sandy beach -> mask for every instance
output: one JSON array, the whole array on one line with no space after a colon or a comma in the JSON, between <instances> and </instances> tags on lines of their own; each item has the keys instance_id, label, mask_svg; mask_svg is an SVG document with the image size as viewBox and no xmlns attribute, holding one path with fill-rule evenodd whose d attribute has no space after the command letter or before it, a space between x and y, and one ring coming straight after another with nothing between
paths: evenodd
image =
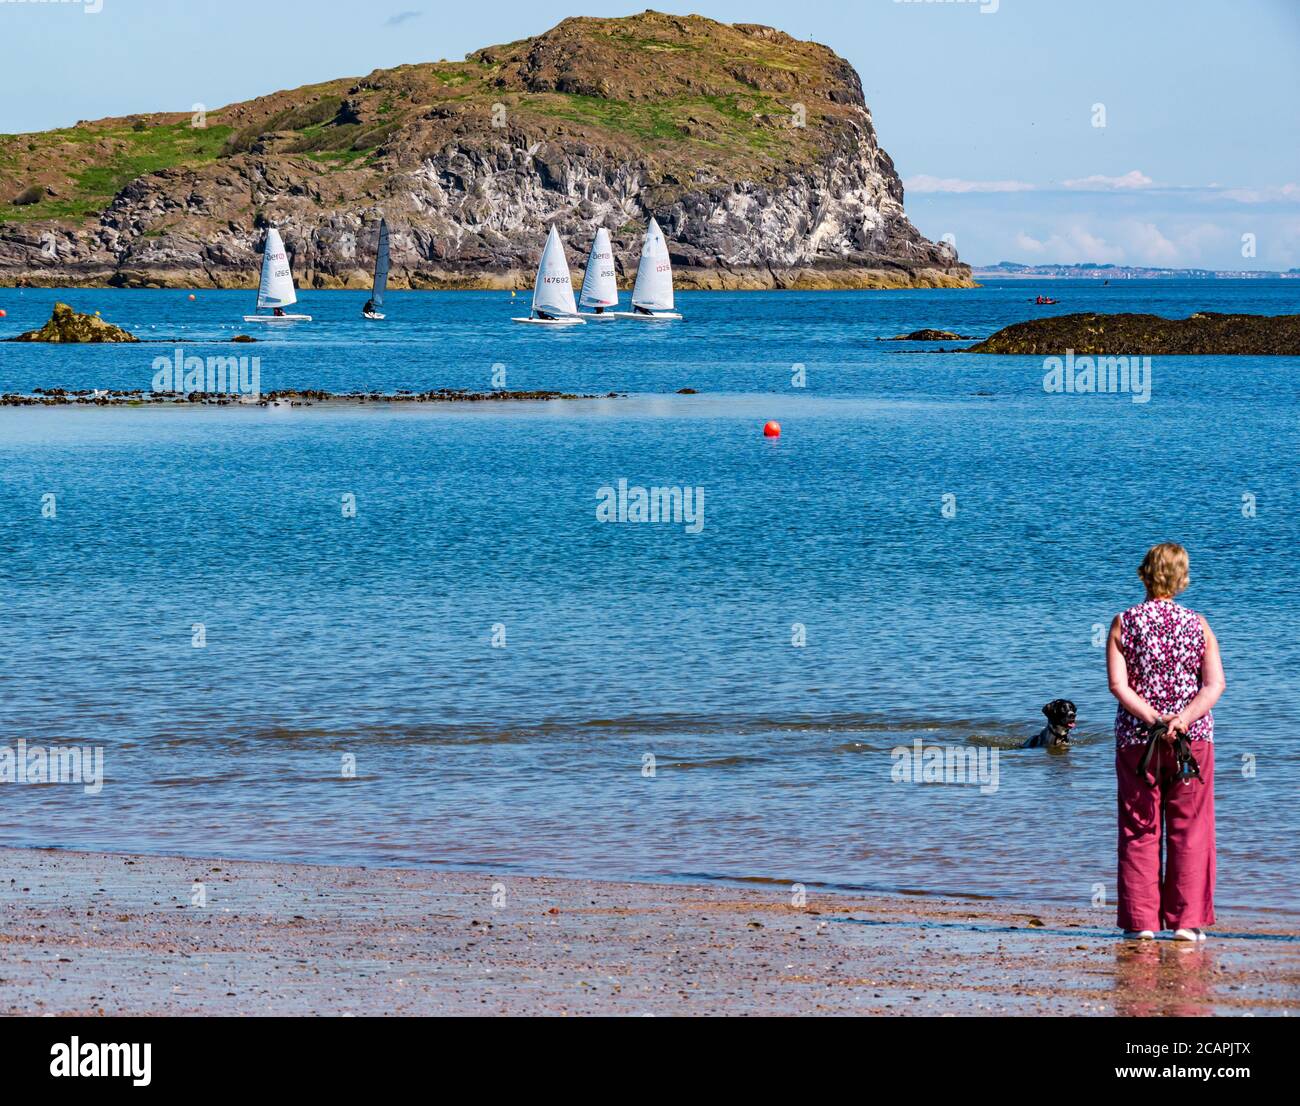
<instances>
[{"instance_id":1,"label":"sandy beach","mask_svg":"<svg viewBox=\"0 0 1300 1106\"><path fill-rule=\"evenodd\" d=\"M910 896L859 897L807 890L805 905L793 905L791 887L645 884L389 869L331 867L0 848L0 1012L23 1015L683 1015L903 1014L916 1015L1283 1015L1300 1007L1300 932L1291 916L1225 914L1206 946L1117 942L1107 912Z\"/></svg>"}]
</instances>

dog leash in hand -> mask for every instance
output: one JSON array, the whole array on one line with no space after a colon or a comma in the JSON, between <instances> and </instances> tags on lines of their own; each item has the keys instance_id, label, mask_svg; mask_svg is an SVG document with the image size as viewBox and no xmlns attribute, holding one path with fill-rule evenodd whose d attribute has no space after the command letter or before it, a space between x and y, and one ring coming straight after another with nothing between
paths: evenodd
<instances>
[{"instance_id":1,"label":"dog leash in hand","mask_svg":"<svg viewBox=\"0 0 1300 1106\"><path fill-rule=\"evenodd\" d=\"M1158 721L1145 726L1144 731L1147 736L1147 741L1144 752L1137 769L1137 776L1145 782L1150 773L1150 766L1159 742L1167 732L1167 723Z\"/></svg>"},{"instance_id":2,"label":"dog leash in hand","mask_svg":"<svg viewBox=\"0 0 1300 1106\"><path fill-rule=\"evenodd\" d=\"M1177 769L1175 777L1178 781L1185 784L1194 779L1201 780L1201 774L1199 764L1192 753L1190 739L1186 733L1179 733L1175 742L1177 762Z\"/></svg>"},{"instance_id":3,"label":"dog leash in hand","mask_svg":"<svg viewBox=\"0 0 1300 1106\"><path fill-rule=\"evenodd\" d=\"M1201 779L1199 765L1191 751L1190 740L1186 733L1178 733L1174 742L1176 758L1176 771L1173 778L1185 784L1192 779ZM1144 781L1150 776L1150 766L1159 743L1169 731L1166 722L1157 721L1145 727L1147 742L1144 752L1137 769L1137 776Z\"/></svg>"}]
</instances>

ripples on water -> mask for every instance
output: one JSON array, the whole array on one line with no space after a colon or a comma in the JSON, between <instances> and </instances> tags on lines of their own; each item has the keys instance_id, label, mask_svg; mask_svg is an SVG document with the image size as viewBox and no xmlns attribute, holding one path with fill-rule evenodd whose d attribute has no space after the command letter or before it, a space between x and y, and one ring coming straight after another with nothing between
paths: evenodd
<instances>
[{"instance_id":1,"label":"ripples on water","mask_svg":"<svg viewBox=\"0 0 1300 1106\"><path fill-rule=\"evenodd\" d=\"M493 364L507 365L509 387L634 392L621 401L467 410L0 410L0 740L104 744L109 782L96 798L67 787L4 787L0 829L7 843L360 863L429 864L636 878L714 877L1090 901L1099 882L1113 898L1113 709L1093 629L1140 596L1134 568L1149 543L1171 537L1191 546L1194 584L1186 602L1208 615L1222 641L1230 687L1217 715L1221 902L1300 909L1293 864L1298 599L1288 577L1297 544L1295 359L1156 358L1152 402L1044 395L1039 360L923 354L872 339L929 325L978 334L1031 315L1033 288L1011 282L963 293L683 295L686 323L547 335L508 325L509 299L498 294L395 294L389 324L363 327L352 294L308 293L317 322L259 342L263 388L487 388ZM7 331L39 325L57 296L136 330L198 344L235 333L246 295L6 289ZM1300 282L1053 284L1064 309L1293 311ZM68 349L5 346L0 353L0 387L147 387L156 346ZM705 488L705 530L596 523L596 489L618 480ZM999 749L999 789L890 782L891 748L916 741ZM1062 695L1080 704L1080 743L1064 758L1013 748L1042 725L1041 704ZM766 418L783 422L777 443L758 434ZM806 365L808 388L789 388L793 365ZM58 519L40 515L44 493L57 494ZM344 492L357 495L357 518L341 517ZM341 779L342 754L356 756L356 779ZM193 623L206 625L207 647L191 647ZM956 495L956 518L940 516L943 494ZM1256 496L1257 517L1242 517L1242 494ZM506 648L490 647L493 625L505 625ZM793 623L806 626L807 646L791 646Z\"/></svg>"}]
</instances>

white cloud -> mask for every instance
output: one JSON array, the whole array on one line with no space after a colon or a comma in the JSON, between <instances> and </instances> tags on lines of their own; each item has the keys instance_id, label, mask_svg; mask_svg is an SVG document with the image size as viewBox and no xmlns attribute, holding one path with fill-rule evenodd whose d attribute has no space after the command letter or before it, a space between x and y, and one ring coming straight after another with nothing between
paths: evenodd
<instances>
[{"instance_id":1,"label":"white cloud","mask_svg":"<svg viewBox=\"0 0 1300 1106\"><path fill-rule=\"evenodd\" d=\"M1064 186L1071 189L1096 190L1120 190L1146 188L1152 186L1153 180L1137 169L1118 177L1112 177L1096 174L1083 178L1065 181Z\"/></svg>"},{"instance_id":2,"label":"white cloud","mask_svg":"<svg viewBox=\"0 0 1300 1106\"><path fill-rule=\"evenodd\" d=\"M1256 187L1223 189L1216 194L1237 203L1254 204L1282 201L1300 202L1300 185L1289 183L1278 187Z\"/></svg>"},{"instance_id":3,"label":"white cloud","mask_svg":"<svg viewBox=\"0 0 1300 1106\"><path fill-rule=\"evenodd\" d=\"M1099 263L1121 263L1124 259L1124 251L1119 247L1110 244L1077 223L1055 231L1042 240L1018 230L1014 238L1015 247L1026 256L1040 262L1067 264L1084 261L1091 261Z\"/></svg>"},{"instance_id":4,"label":"white cloud","mask_svg":"<svg viewBox=\"0 0 1300 1106\"><path fill-rule=\"evenodd\" d=\"M1140 265L1155 267L1220 267L1213 258L1224 256L1236 247L1235 233L1212 223L1184 224L1173 230L1163 230L1151 220L1130 219L1108 223L1097 231L1078 221L1055 227L1046 235L1037 238L1021 229L1012 236L1014 259L1034 262L1067 264L1087 262Z\"/></svg>"},{"instance_id":5,"label":"white cloud","mask_svg":"<svg viewBox=\"0 0 1300 1106\"><path fill-rule=\"evenodd\" d=\"M1136 259L1141 263L1154 266L1175 266L1188 262L1184 252L1168 238L1151 222L1136 222L1131 224L1126 224L1119 228L1124 234L1127 240L1124 250L1127 255Z\"/></svg>"},{"instance_id":6,"label":"white cloud","mask_svg":"<svg viewBox=\"0 0 1300 1106\"><path fill-rule=\"evenodd\" d=\"M1273 183L1218 181L1215 185L1181 186L1158 184L1146 188L1098 190L1066 189L1059 182L1012 194L909 194L907 207L916 225L933 238L948 230L955 234L964 260L982 263L1009 261L1065 264L1083 262L1220 269L1300 269L1300 182L1288 183L1285 177ZM1241 256L1244 234L1255 235L1256 257Z\"/></svg>"},{"instance_id":7,"label":"white cloud","mask_svg":"<svg viewBox=\"0 0 1300 1106\"><path fill-rule=\"evenodd\" d=\"M972 181L955 178L939 178L929 175L921 174L903 180L905 191L917 193L993 193L1031 191L1035 186L1027 182L1015 181Z\"/></svg>"}]
</instances>

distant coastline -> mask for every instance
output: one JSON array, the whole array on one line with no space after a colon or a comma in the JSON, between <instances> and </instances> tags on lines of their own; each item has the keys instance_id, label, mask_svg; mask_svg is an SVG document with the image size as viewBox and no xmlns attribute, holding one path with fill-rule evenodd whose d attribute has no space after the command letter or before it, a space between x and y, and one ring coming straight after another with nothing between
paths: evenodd
<instances>
[{"instance_id":1,"label":"distant coastline","mask_svg":"<svg viewBox=\"0 0 1300 1106\"><path fill-rule=\"evenodd\" d=\"M972 265L972 276L977 279L1090 279L1105 280L1128 279L1300 279L1300 267L1283 271L1239 270L1217 270L1197 268L1167 268L1090 263L1029 265L1004 261L990 266Z\"/></svg>"}]
</instances>

